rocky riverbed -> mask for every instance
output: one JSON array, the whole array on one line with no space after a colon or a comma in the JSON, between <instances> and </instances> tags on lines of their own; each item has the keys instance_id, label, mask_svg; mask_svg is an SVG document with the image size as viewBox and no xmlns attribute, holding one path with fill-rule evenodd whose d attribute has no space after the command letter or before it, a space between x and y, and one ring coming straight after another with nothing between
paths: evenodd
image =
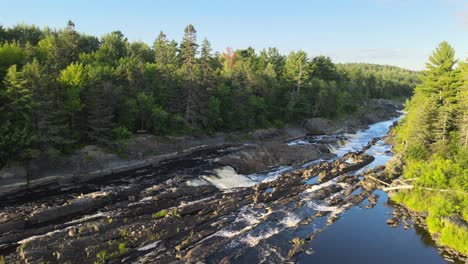
<instances>
[{"instance_id":1,"label":"rocky riverbed","mask_svg":"<svg viewBox=\"0 0 468 264\"><path fill-rule=\"evenodd\" d=\"M0 254L6 263L195 263L283 263L300 261L316 255L309 245L318 238L325 237L329 228L339 222L346 222L346 213L362 206L367 210L377 210L382 194L375 193L380 184L372 178L388 182L398 173L384 166L391 157L390 146L382 139L395 119L373 125L369 129L352 134L321 136L313 135L287 142L287 147L316 148L320 145L327 146L326 159L311 158L289 163L263 172L255 171L246 161L252 151L259 151L257 147L225 146L196 151L185 156L147 165L134 170L116 173L84 182L65 185L45 185L40 188L23 190L4 197L0 213ZM402 209L396 209L394 217L389 215L382 223L389 219L389 225L396 227L400 224L406 229L413 229L415 224ZM443 258L437 254L433 263L443 263ZM446 251L450 260L462 261Z\"/></svg>"}]
</instances>

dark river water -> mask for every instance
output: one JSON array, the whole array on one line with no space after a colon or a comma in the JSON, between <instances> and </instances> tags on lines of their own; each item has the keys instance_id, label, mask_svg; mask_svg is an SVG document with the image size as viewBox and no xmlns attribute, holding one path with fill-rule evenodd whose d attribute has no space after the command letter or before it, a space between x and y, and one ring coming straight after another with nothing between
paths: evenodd
<instances>
[{"instance_id":1,"label":"dark river water","mask_svg":"<svg viewBox=\"0 0 468 264\"><path fill-rule=\"evenodd\" d=\"M386 193L382 191L375 191L380 196L378 204L373 209L367 209L362 206L354 207L343 214L342 218L324 230L313 240L307 245L316 253L310 254L300 254L298 258L298 263L379 263L383 264L406 263L425 263L429 264L434 263L447 263L438 252L429 234L423 228L416 226L412 226L409 230L405 230L402 226L395 228L390 227L385 223L393 209L386 203L387 197Z\"/></svg>"},{"instance_id":2,"label":"dark river water","mask_svg":"<svg viewBox=\"0 0 468 264\"><path fill-rule=\"evenodd\" d=\"M393 228L386 224L393 210L392 206L388 204L388 197L385 192L378 190L373 192L379 196L377 205L370 209L364 207L368 204L366 200L357 205L350 208L342 208L324 205L308 198L308 194L319 188L336 182L332 180L320 185L311 185L310 192L303 192L302 199L307 202L302 207L294 207L289 205L273 208L273 213L266 214L262 208L245 207L238 216L237 225L223 230L214 235L234 237L236 238L219 252L219 257L227 255L237 255L233 263L279 263L286 262L287 249L291 247L291 240L296 237L304 239L313 232L318 232L317 236L306 244L302 253L298 254L296 259L297 263L378 263L387 264L401 263L428 264L447 263L439 253L429 234L421 227L413 224L407 231L401 226ZM373 138L386 136L391 125L400 118L390 120L373 124L366 130L361 131L353 135L346 135L350 139L332 150L339 157L351 151L357 151L367 144ZM374 161L356 173L384 164L392 157L391 146L381 140L365 152L375 157ZM333 214L339 215L340 219L331 225L327 224L326 218L318 218L308 224L299 224L301 220L318 211L329 211ZM250 177L256 181L265 180L276 175L274 171L267 174L255 174ZM292 142L292 144L307 144L314 141L312 137L308 139ZM278 171L288 170L288 167L280 167Z\"/></svg>"},{"instance_id":3,"label":"dark river water","mask_svg":"<svg viewBox=\"0 0 468 264\"><path fill-rule=\"evenodd\" d=\"M378 190L374 192L379 195L378 204L370 209L364 208L368 201L362 202L359 206L355 206L342 214L342 218L319 233L316 238L307 244L313 254L299 254L298 263L379 263L383 264L404 263L447 263L438 252L429 234L423 228L413 224L409 230L405 230L402 225L396 228L392 228L386 224L386 220L390 217L393 210L392 206L388 203L388 197L385 192ZM336 154L341 155L351 150L356 150L372 138L384 136L388 131L389 126L394 120L381 122L373 125L368 129L360 132L345 145L337 149ZM391 156L384 153L392 147L380 140L376 145L370 148L367 152L377 158L370 164L365 169L385 164Z\"/></svg>"},{"instance_id":4,"label":"dark river water","mask_svg":"<svg viewBox=\"0 0 468 264\"><path fill-rule=\"evenodd\" d=\"M283 185L284 191L278 199L260 202L245 198L242 193L260 182L275 181L282 172L299 169L285 166L267 172L248 175L238 175L233 168L214 165L218 154L191 157L160 164L136 177L132 175L101 186L101 193L107 190L125 190L135 188L139 198L127 199L118 199L106 206L70 219L58 219L54 229L29 230L20 237L0 254L12 254L9 259L16 263L24 263L16 250L16 246L27 249L30 257L43 257L50 253L44 249L61 250L67 246L73 253L63 249L71 263L93 263L79 254L80 243L89 237L101 237L130 228L142 226L141 242L133 246L125 255L114 258L112 263L163 263L158 254L174 256L174 246L165 248L164 243L169 242L159 236L145 237L150 223L162 223L164 219L154 219L151 213L160 211L159 203L167 203L166 207L177 206L177 199L181 199L185 206L209 203L214 200L217 207L224 201L221 197L232 195L237 206L231 206L233 209L219 215L208 211L207 216L215 215L216 225L195 222L199 233L209 230L186 251L188 256L194 248L194 258L200 256L204 263L374 263L385 264L404 263L419 264L446 263L428 233L419 226L411 224L405 229L403 225L393 228L386 224L393 210L386 193L378 190L373 192L379 196L375 207L365 208L370 202L366 199L359 203L345 199L361 194L365 198L370 194L360 188L354 190L353 183L338 181L340 177L318 184L317 177L300 178L296 184L301 191L291 192L289 188L294 185ZM386 136L392 124L400 118L395 118L371 125L368 129L344 136L340 144L330 147L339 159L349 152L359 151L373 139ZM391 146L380 139L365 152L375 158L371 163L345 177L355 179L365 171L387 163L392 156ZM214 188L217 193L184 200L177 196L155 201L152 192L161 188L161 195L167 194L166 189L177 189L183 185ZM46 195L42 200L14 204L4 210L22 216L18 212L28 215L28 210L39 210L45 201L56 201L52 206L63 204L69 198L70 192ZM70 232L81 227L91 227L95 224L101 226L95 235L93 230L78 236ZM322 140L322 135L291 142L289 144L313 144ZM268 189L259 191L273 194L278 185L268 185ZM291 252L295 247L292 241L301 241L301 250ZM133 222L127 223L126 216L132 214L132 210L136 210ZM101 185L91 186L88 191L92 195ZM184 219L196 220L200 218L187 214ZM93 241L90 245L98 244L106 249L107 244ZM178 232L184 230L177 228L172 239L176 241ZM351 187L354 192L346 194ZM136 232L131 232L131 236L136 236ZM75 261L83 258L82 262Z\"/></svg>"}]
</instances>

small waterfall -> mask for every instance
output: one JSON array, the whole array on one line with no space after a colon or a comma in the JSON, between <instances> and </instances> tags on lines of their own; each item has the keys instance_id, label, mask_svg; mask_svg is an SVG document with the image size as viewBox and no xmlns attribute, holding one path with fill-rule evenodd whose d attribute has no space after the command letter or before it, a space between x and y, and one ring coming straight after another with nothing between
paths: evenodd
<instances>
[{"instance_id":1,"label":"small waterfall","mask_svg":"<svg viewBox=\"0 0 468 264\"><path fill-rule=\"evenodd\" d=\"M332 153L336 153L338 150L338 148L334 145L333 144L329 144L328 147L328 148L331 154Z\"/></svg>"},{"instance_id":2,"label":"small waterfall","mask_svg":"<svg viewBox=\"0 0 468 264\"><path fill-rule=\"evenodd\" d=\"M249 178L243 175L237 173L233 168L229 166L224 167L219 169L214 169L214 175L208 175L202 176L203 179L209 182L221 190L234 188L239 187L250 187L257 184Z\"/></svg>"}]
</instances>

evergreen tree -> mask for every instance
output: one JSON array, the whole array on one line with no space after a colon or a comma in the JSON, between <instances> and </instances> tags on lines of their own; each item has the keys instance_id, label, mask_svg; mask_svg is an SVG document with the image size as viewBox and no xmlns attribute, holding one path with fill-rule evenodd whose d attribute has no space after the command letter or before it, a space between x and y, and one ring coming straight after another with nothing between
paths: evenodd
<instances>
[{"instance_id":1,"label":"evergreen tree","mask_svg":"<svg viewBox=\"0 0 468 264\"><path fill-rule=\"evenodd\" d=\"M182 69L184 81L184 91L186 96L185 107L185 121L189 124L193 126L199 125L200 112L199 114L200 109L197 101L200 94L199 88L197 84L197 68L196 61L195 57L197 53L196 32L195 28L191 25L188 25L184 31L184 36L181 45L181 56L183 64L182 65Z\"/></svg>"},{"instance_id":2,"label":"evergreen tree","mask_svg":"<svg viewBox=\"0 0 468 264\"><path fill-rule=\"evenodd\" d=\"M115 78L114 72L112 68L107 66L93 67L88 66L86 69L88 76L89 74L90 82L86 88L84 96L87 103L84 112L86 116L85 126L86 136L89 141L105 144L108 144L111 137L111 131L114 126L115 90L115 86L114 82Z\"/></svg>"},{"instance_id":3,"label":"evergreen tree","mask_svg":"<svg viewBox=\"0 0 468 264\"><path fill-rule=\"evenodd\" d=\"M213 53L210 43L205 38L199 50L196 41L196 32L192 24L186 27L181 45L160 33L152 48L141 42L129 42L119 30L99 38L77 32L74 23L69 21L64 29L40 29L34 26L22 25L0 29L0 163L4 164L9 157L13 159L30 157L40 153L58 154L72 151L83 144L105 144L128 135L128 131L167 134L191 131L198 133L265 127L282 124L313 116L328 117L354 111L369 98L388 98L412 95L418 73L391 66L364 64L333 64L328 57L320 56L310 60L305 52L299 51L284 57L276 48L268 48L258 53L252 48L234 50L230 48L223 54ZM435 143L444 141L451 142L465 138L463 98L464 90L450 77L461 75L452 62L437 53L430 65L440 69L432 83L423 84L440 92L429 101L420 100L425 110L418 118L426 121L416 127L427 129L413 141L438 148ZM450 48L441 47L441 54L451 54Z\"/></svg>"}]
</instances>

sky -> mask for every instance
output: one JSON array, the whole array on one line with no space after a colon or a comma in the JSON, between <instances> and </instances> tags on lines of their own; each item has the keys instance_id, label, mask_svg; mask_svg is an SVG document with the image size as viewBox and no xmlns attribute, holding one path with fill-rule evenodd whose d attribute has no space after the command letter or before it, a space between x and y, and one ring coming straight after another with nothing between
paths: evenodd
<instances>
[{"instance_id":1,"label":"sky","mask_svg":"<svg viewBox=\"0 0 468 264\"><path fill-rule=\"evenodd\" d=\"M364 62L394 65L414 70L422 70L433 49L442 41L446 40L455 48L457 58L464 60L468 57L468 0L277 0L76 0L72 1L58 0L0 0L0 25L7 27L20 23L35 24L42 27L60 28L66 26L68 20L73 20L78 31L97 36L119 29L130 41L143 41L151 45L161 30L171 39L181 40L185 25L194 24L200 44L205 36L211 43L214 51L223 52L227 46L237 49L252 47L257 51L269 47L277 47L282 53L286 54L294 50L303 50L309 53L311 57L319 55L330 56L334 62Z\"/></svg>"}]
</instances>

